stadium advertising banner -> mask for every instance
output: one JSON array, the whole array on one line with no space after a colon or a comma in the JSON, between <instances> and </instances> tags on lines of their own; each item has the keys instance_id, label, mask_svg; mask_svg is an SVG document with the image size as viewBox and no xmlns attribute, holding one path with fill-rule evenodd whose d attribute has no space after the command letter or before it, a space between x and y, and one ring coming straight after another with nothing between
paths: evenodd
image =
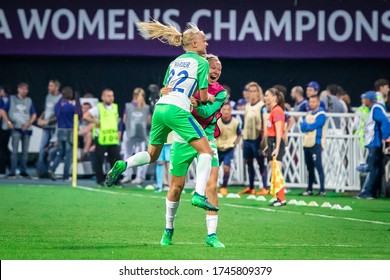
<instances>
[{"instance_id":1,"label":"stadium advertising banner","mask_svg":"<svg viewBox=\"0 0 390 280\"><path fill-rule=\"evenodd\" d=\"M77 55L173 56L178 54L176 47L164 47L158 42L147 42L137 34L136 23L153 18L165 23L173 24L183 31L186 22L193 22L205 31L209 44L209 52L217 52L220 56L243 58L247 57L270 58L390 58L390 2L377 0L369 1L337 0L319 1L305 0L257 1L253 0L241 1L206 1L202 0L194 2L173 0L169 1L89 1L85 0L71 1L60 0L56 1L4 1L0 7L0 55Z\"/></svg>"}]
</instances>

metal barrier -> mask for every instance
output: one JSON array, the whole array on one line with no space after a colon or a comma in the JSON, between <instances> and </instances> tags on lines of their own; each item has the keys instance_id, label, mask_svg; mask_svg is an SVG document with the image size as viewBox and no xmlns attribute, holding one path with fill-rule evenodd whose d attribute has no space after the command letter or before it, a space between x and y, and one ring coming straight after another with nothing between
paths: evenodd
<instances>
[{"instance_id":1,"label":"metal barrier","mask_svg":"<svg viewBox=\"0 0 390 280\"><path fill-rule=\"evenodd\" d=\"M323 164L325 175L325 189L339 192L360 190L360 178L359 174L355 169L356 166L365 161L364 157L365 153L361 150L359 136L353 134L353 125L356 115L352 113L345 113L341 114L331 113L327 113L326 132L326 144L322 154ZM286 187L297 188L306 188L308 181L308 175L304 159L303 144L304 133L301 132L299 125L306 113L294 112L288 112L294 118L295 123L288 135L288 143L286 147L286 152L283 161L283 172L286 182ZM242 147L242 141L236 148L234 159L232 163L229 185L244 185L248 183L248 178L244 163ZM194 161L189 170L187 177L187 185L193 186L195 177L196 161ZM256 176L255 181L256 186L261 186L261 182L257 164L255 163ZM241 119L244 111L235 111L232 113ZM220 167L220 181L222 181L223 171ZM317 184L313 188L320 188ZM270 178L270 169L268 175ZM317 183L319 181L317 176Z\"/></svg>"}]
</instances>

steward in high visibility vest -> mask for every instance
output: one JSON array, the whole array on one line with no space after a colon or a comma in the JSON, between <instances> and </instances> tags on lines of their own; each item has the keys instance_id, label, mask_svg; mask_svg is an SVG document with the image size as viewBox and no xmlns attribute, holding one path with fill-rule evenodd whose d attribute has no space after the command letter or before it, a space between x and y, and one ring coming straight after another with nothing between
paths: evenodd
<instances>
[{"instance_id":1,"label":"steward in high visibility vest","mask_svg":"<svg viewBox=\"0 0 390 280\"><path fill-rule=\"evenodd\" d=\"M109 111L103 104L99 102L98 107L100 118L100 123L98 141L100 145L119 145L118 126L119 122L118 117L118 105L114 103L110 105L113 107Z\"/></svg>"},{"instance_id":2,"label":"steward in high visibility vest","mask_svg":"<svg viewBox=\"0 0 390 280\"><path fill-rule=\"evenodd\" d=\"M114 103L114 92L109 89L104 89L101 96L102 102L90 109L84 114L83 119L93 124L94 125L93 132L93 137L95 134L95 128L97 135L96 154L95 167L97 184L104 185L105 174L103 172L103 164L106 158L112 167L116 161L120 159L120 148L119 144L120 140L119 123L118 105Z\"/></svg>"}]
</instances>

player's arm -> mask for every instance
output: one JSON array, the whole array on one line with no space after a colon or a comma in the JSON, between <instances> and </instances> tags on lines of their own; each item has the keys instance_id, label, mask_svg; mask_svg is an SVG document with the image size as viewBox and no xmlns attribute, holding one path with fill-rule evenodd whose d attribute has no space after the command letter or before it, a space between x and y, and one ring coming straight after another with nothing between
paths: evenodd
<instances>
[{"instance_id":1,"label":"player's arm","mask_svg":"<svg viewBox=\"0 0 390 280\"><path fill-rule=\"evenodd\" d=\"M223 91L216 96L214 103L209 103L205 104L199 103L199 105L196 109L197 112L201 117L206 118L211 116L221 108L224 103L225 99L226 99L227 95L226 91Z\"/></svg>"},{"instance_id":2,"label":"player's arm","mask_svg":"<svg viewBox=\"0 0 390 280\"><path fill-rule=\"evenodd\" d=\"M208 82L209 68L209 64L205 59L203 62L203 59L199 65L198 74L197 72L198 85L200 97L200 101L203 102L207 102L208 100Z\"/></svg>"},{"instance_id":3,"label":"player's arm","mask_svg":"<svg viewBox=\"0 0 390 280\"><path fill-rule=\"evenodd\" d=\"M201 102L207 102L208 100L208 89L206 88L202 89L199 89L200 99Z\"/></svg>"},{"instance_id":4,"label":"player's arm","mask_svg":"<svg viewBox=\"0 0 390 280\"><path fill-rule=\"evenodd\" d=\"M307 124L307 131L312 131L321 127L325 125L326 119L325 114L320 114L316 119L314 123L311 124Z\"/></svg>"}]
</instances>

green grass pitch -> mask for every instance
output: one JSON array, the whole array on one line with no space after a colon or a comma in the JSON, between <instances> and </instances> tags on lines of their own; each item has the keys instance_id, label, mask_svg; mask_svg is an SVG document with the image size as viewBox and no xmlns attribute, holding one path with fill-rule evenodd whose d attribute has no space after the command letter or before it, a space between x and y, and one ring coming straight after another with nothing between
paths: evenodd
<instances>
[{"instance_id":1,"label":"green grass pitch","mask_svg":"<svg viewBox=\"0 0 390 280\"><path fill-rule=\"evenodd\" d=\"M296 259L300 260L313 259L390 259L390 199L369 200L357 200L346 194L328 193L327 197L300 197L297 190L290 191L287 195L287 202L291 199L310 201L314 200L320 205L325 201L343 206L348 205L352 207L353 211L334 210L326 208L290 205L282 208L274 208L267 206L269 202L261 202L247 199L244 195L240 199L220 198L218 234L222 242L226 245L226 249L215 249L205 245L206 230L204 210L190 206L191 193L183 193L175 224L174 245L162 248L159 243L165 224L165 193L157 194L152 191L135 188L87 188L83 187L7 185L0 185L0 259L46 259L77 260L81 259L102 260L111 260L136 259L140 260L159 259L195 259L263 259L267 260L280 259ZM229 191L236 191L240 188L230 188Z\"/></svg>"}]
</instances>

